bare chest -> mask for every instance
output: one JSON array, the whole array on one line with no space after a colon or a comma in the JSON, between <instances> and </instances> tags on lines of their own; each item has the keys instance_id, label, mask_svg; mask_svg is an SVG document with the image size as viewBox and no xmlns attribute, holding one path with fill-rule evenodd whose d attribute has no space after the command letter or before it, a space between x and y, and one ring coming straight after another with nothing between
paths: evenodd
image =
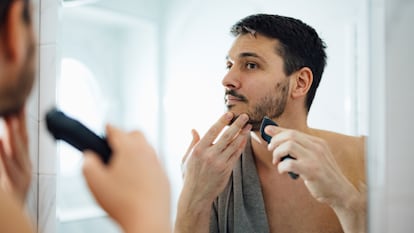
<instances>
[{"instance_id":1,"label":"bare chest","mask_svg":"<svg viewBox=\"0 0 414 233\"><path fill-rule=\"evenodd\" d=\"M286 176L265 176L258 173L261 181L264 201L269 224L270 232L277 233L289 233L293 232L298 233L343 233L339 222L334 212L329 206L317 202L309 193L302 180L293 180Z\"/></svg>"}]
</instances>

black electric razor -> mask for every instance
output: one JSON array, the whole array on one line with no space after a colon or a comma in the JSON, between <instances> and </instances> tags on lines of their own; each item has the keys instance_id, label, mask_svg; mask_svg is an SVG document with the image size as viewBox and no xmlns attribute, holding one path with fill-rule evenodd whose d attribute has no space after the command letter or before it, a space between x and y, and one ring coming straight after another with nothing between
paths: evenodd
<instances>
[{"instance_id":1,"label":"black electric razor","mask_svg":"<svg viewBox=\"0 0 414 233\"><path fill-rule=\"evenodd\" d=\"M269 118L265 116L262 121L260 129L261 137L269 144L271 140L272 137L267 134L266 134L264 130L267 125L271 125L278 126L276 122L273 121ZM299 175L293 172L288 172L289 176L293 179L297 179L299 176ZM282 161L286 159L296 159L292 157L289 155L285 155L287 156L282 157L281 161Z\"/></svg>"},{"instance_id":2,"label":"black electric razor","mask_svg":"<svg viewBox=\"0 0 414 233\"><path fill-rule=\"evenodd\" d=\"M62 140L68 143L80 151L91 150L97 153L105 164L108 164L112 153L110 148L105 138L103 138L97 135L80 122L64 114L63 112L53 108L47 112L46 117L46 122L48 131L52 134L55 140Z\"/></svg>"}]
</instances>

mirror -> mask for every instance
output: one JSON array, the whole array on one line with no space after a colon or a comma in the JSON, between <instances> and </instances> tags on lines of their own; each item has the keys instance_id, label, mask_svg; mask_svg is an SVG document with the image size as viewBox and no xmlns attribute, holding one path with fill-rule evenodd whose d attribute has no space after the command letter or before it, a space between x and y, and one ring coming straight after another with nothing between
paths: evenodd
<instances>
[{"instance_id":1,"label":"mirror","mask_svg":"<svg viewBox=\"0 0 414 233\"><path fill-rule=\"evenodd\" d=\"M97 133L103 135L105 123L110 123L126 129L140 128L154 143L158 133L158 78L157 71L158 35L156 22L128 15L107 7L104 2L93 4L97 0L85 5L79 5L74 1L70 1L62 10L61 14L62 18L60 32L61 71L57 84L57 103L60 109L83 122ZM119 230L94 201L84 181L81 169L82 159L82 154L62 141L58 144L59 155L59 167L57 204L58 232L118 232ZM115 6L117 1L106 2Z\"/></svg>"},{"instance_id":2,"label":"mirror","mask_svg":"<svg viewBox=\"0 0 414 233\"><path fill-rule=\"evenodd\" d=\"M105 123L111 123L126 129L140 129L147 135L159 154L170 177L173 201L172 216L175 217L175 205L182 185L180 169L181 158L191 140L191 129L195 127L202 135L224 110L222 79L225 72L225 57L233 40L229 32L231 25L241 18L254 13L273 13L299 18L316 29L327 45L328 63L309 116L309 126L354 135L367 135L368 45L368 12L367 1L333 1L321 0L309 2L305 0L283 1L257 0L233 0L229 1L163 0L152 1L136 0L114 0L86 1L79 5L74 0L66 1L61 10L59 45L61 57L61 73L58 79L58 105L67 113L76 117L102 135ZM81 172L81 154L63 144L59 144L60 159L58 185L58 232L121 232L118 228L94 202L83 180Z\"/></svg>"}]
</instances>

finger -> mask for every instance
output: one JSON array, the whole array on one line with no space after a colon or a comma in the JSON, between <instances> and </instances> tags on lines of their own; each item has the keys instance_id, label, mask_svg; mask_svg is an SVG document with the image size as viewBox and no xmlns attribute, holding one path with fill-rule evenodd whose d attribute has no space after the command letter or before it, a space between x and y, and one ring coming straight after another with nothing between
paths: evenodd
<instances>
[{"instance_id":1,"label":"finger","mask_svg":"<svg viewBox=\"0 0 414 233\"><path fill-rule=\"evenodd\" d=\"M125 139L126 133L116 127L109 124L106 127L106 138L107 136L108 143L112 149L117 148L119 144L120 145L121 145Z\"/></svg>"},{"instance_id":2,"label":"finger","mask_svg":"<svg viewBox=\"0 0 414 233\"><path fill-rule=\"evenodd\" d=\"M16 118L11 118L6 124L8 129L7 131L9 142L10 152L9 150L10 156L10 161L14 161L15 165L23 171L25 171L31 167L31 163L30 159L28 155L28 145L26 136L22 135L22 125L20 125L20 121Z\"/></svg>"},{"instance_id":3,"label":"finger","mask_svg":"<svg viewBox=\"0 0 414 233\"><path fill-rule=\"evenodd\" d=\"M4 165L6 158L7 160L5 149L4 151L3 140L0 139L0 179L1 177L4 173L6 168L5 167L5 163Z\"/></svg>"},{"instance_id":4,"label":"finger","mask_svg":"<svg viewBox=\"0 0 414 233\"><path fill-rule=\"evenodd\" d=\"M280 145L273 151L272 156L273 156L272 161L273 164L276 165L284 159L284 157L288 156L288 155L294 159L299 160L297 159L302 159L301 156L305 155L307 153L306 149L299 144L293 141L286 141Z\"/></svg>"},{"instance_id":5,"label":"finger","mask_svg":"<svg viewBox=\"0 0 414 233\"><path fill-rule=\"evenodd\" d=\"M206 134L200 141L200 147L204 148L208 147L213 144L213 143L218 136L221 132L225 126L226 126L230 123L234 116L234 114L230 112L227 112L208 130Z\"/></svg>"},{"instance_id":6,"label":"finger","mask_svg":"<svg viewBox=\"0 0 414 233\"><path fill-rule=\"evenodd\" d=\"M233 123L220 137L215 146L220 152L227 148L227 147L237 136L246 125L246 124L248 120L249 119L247 114L241 114Z\"/></svg>"},{"instance_id":7,"label":"finger","mask_svg":"<svg viewBox=\"0 0 414 233\"><path fill-rule=\"evenodd\" d=\"M182 159L182 164L186 161L188 156L195 145L200 141L200 137L198 133L195 129L192 129L191 132L192 136L192 140L184 155Z\"/></svg>"},{"instance_id":8,"label":"finger","mask_svg":"<svg viewBox=\"0 0 414 233\"><path fill-rule=\"evenodd\" d=\"M0 154L1 158L2 168L4 172L3 174L7 176L10 180L21 178L26 174L30 174L31 170L31 163L27 151L23 149L19 146L14 145L10 146L13 148L17 148L12 151L12 153L5 151L3 141L0 141ZM15 141L16 142L20 142L17 140L10 140L11 142ZM15 136L11 136L12 138ZM13 144L15 143L10 143Z\"/></svg>"},{"instance_id":9,"label":"finger","mask_svg":"<svg viewBox=\"0 0 414 233\"><path fill-rule=\"evenodd\" d=\"M266 134L267 134L272 137L281 132L285 129L279 126L271 125L267 125L264 130Z\"/></svg>"},{"instance_id":10,"label":"finger","mask_svg":"<svg viewBox=\"0 0 414 233\"><path fill-rule=\"evenodd\" d=\"M234 164L237 159L238 161L238 159L242 153L246 145L248 138L249 133L252 127L252 125L248 124L243 129L238 138L233 141L225 153L228 151L232 153L231 154L227 159L227 162L231 164ZM225 157L227 156L222 156Z\"/></svg>"},{"instance_id":11,"label":"finger","mask_svg":"<svg viewBox=\"0 0 414 233\"><path fill-rule=\"evenodd\" d=\"M1 139L0 142L0 158L1 156L0 163L0 172L1 178L7 180L8 185L14 185L15 183L14 179L22 177L19 171L12 160L11 160L10 156L7 155L5 150L4 149L3 141Z\"/></svg>"},{"instance_id":12,"label":"finger","mask_svg":"<svg viewBox=\"0 0 414 233\"><path fill-rule=\"evenodd\" d=\"M13 121L17 121L18 129L17 129L19 134L22 138L25 144L26 143L27 145L28 141L28 135L26 117L26 112L25 108L21 108L21 110L15 114L9 115L4 117L4 120L7 125L11 125Z\"/></svg>"},{"instance_id":13,"label":"finger","mask_svg":"<svg viewBox=\"0 0 414 233\"><path fill-rule=\"evenodd\" d=\"M286 142L287 141L293 141L297 143L306 148L311 147L312 147L318 138L312 136L295 130L287 129L276 126L268 126L265 128L265 132L272 136L271 142L268 146L268 150L273 150L279 146L281 144Z\"/></svg>"},{"instance_id":14,"label":"finger","mask_svg":"<svg viewBox=\"0 0 414 233\"><path fill-rule=\"evenodd\" d=\"M301 162L297 160L291 159L285 159L277 165L278 172L281 174L286 174L284 173L291 175L288 173L292 173L298 175L298 177L300 177L304 178L303 175L303 173L301 167Z\"/></svg>"},{"instance_id":15,"label":"finger","mask_svg":"<svg viewBox=\"0 0 414 233\"><path fill-rule=\"evenodd\" d=\"M107 169L97 154L91 151L85 151L84 154L85 157L82 168L85 179L92 193L93 193L95 197L101 190L105 190L105 188L103 187L110 185L110 181L109 178L106 173Z\"/></svg>"},{"instance_id":16,"label":"finger","mask_svg":"<svg viewBox=\"0 0 414 233\"><path fill-rule=\"evenodd\" d=\"M17 117L19 125L19 134L20 134L22 138L24 143L27 144L29 143L27 127L26 114L26 109L27 108L23 107L16 117Z\"/></svg>"}]
</instances>

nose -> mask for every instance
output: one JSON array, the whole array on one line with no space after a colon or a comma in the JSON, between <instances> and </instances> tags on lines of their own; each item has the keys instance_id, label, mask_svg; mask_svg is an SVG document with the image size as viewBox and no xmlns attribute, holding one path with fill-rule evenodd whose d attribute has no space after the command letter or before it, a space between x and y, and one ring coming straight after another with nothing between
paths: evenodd
<instances>
[{"instance_id":1,"label":"nose","mask_svg":"<svg viewBox=\"0 0 414 233\"><path fill-rule=\"evenodd\" d=\"M230 68L227 73L223 78L222 80L222 84L225 88L232 89L239 89L241 85L240 78L240 74L236 69L232 68Z\"/></svg>"}]
</instances>

